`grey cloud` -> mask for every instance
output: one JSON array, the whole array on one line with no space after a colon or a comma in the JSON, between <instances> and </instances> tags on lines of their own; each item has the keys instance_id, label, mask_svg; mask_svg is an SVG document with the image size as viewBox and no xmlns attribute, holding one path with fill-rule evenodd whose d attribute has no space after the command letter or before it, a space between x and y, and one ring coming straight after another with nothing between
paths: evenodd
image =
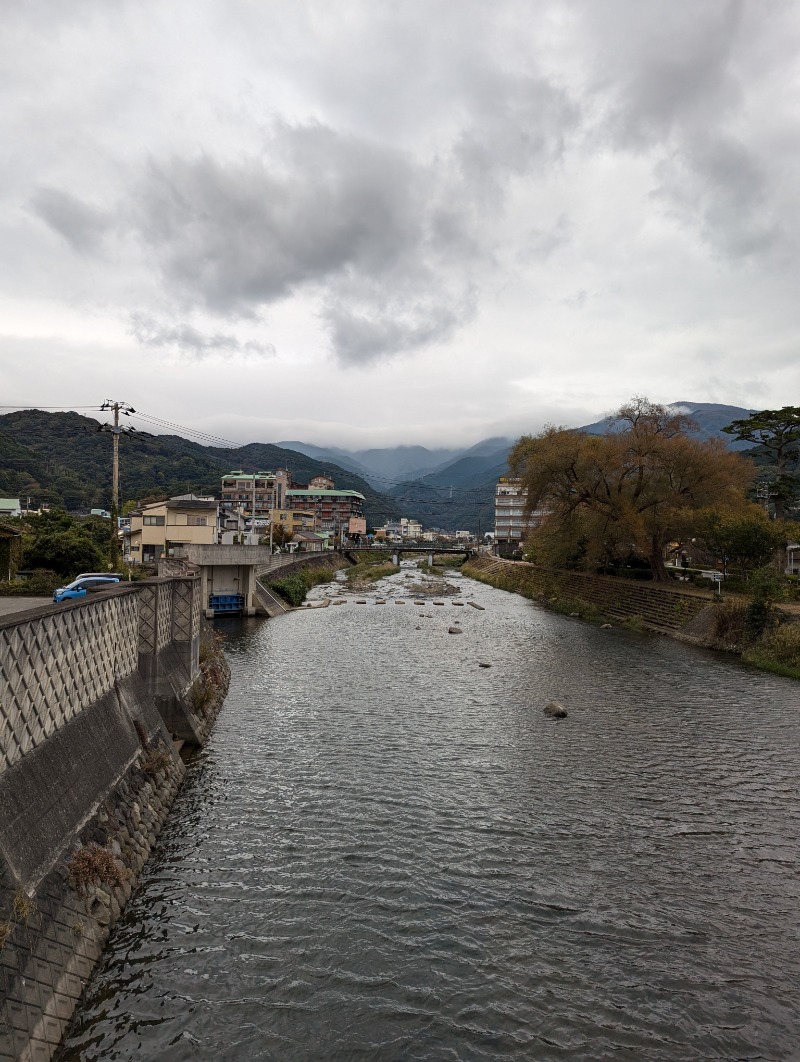
<instances>
[{"instance_id":1,"label":"grey cloud","mask_svg":"<svg viewBox=\"0 0 800 1062\"><path fill-rule=\"evenodd\" d=\"M743 144L723 136L712 136L689 143L683 152L662 163L656 171L661 183L653 197L661 200L673 215L699 233L718 253L731 258L742 258L768 251L780 239L778 221L773 217L767 177L759 161Z\"/></svg>"},{"instance_id":2,"label":"grey cloud","mask_svg":"<svg viewBox=\"0 0 800 1062\"><path fill-rule=\"evenodd\" d=\"M523 260L531 260L542 261L547 259L557 251L569 244L573 238L574 226L572 222L565 214L560 214L554 225L548 228L532 228L524 237L521 254Z\"/></svg>"},{"instance_id":3,"label":"grey cloud","mask_svg":"<svg viewBox=\"0 0 800 1062\"><path fill-rule=\"evenodd\" d=\"M578 128L581 116L580 109L564 90L536 74L516 75L496 69L483 68L470 85L471 104L468 124L461 134L454 152L470 185L494 188L512 176L528 174L561 158L570 135Z\"/></svg>"},{"instance_id":4,"label":"grey cloud","mask_svg":"<svg viewBox=\"0 0 800 1062\"><path fill-rule=\"evenodd\" d=\"M414 171L399 153L338 135L318 125L300 129L282 128L268 147L265 159L257 158L226 165L206 155L191 161L176 159L150 169L137 222L142 236L154 253L164 276L180 290L218 312L249 313L256 304L283 298L301 285L320 281L350 270L363 270L368 275L390 271L409 244L420 243L423 220Z\"/></svg>"},{"instance_id":5,"label":"grey cloud","mask_svg":"<svg viewBox=\"0 0 800 1062\"><path fill-rule=\"evenodd\" d=\"M594 91L606 104L605 127L616 143L630 147L643 147L663 140L683 128L702 128L721 121L740 101L743 92L736 73L735 56L743 18L742 0L696 0L691 4L630 3L625 0L610 0L600 5L591 0L581 0L575 5L580 12L591 62L589 80Z\"/></svg>"},{"instance_id":6,"label":"grey cloud","mask_svg":"<svg viewBox=\"0 0 800 1062\"><path fill-rule=\"evenodd\" d=\"M69 193L52 187L41 187L35 192L30 205L33 212L68 243L72 249L82 255L97 251L106 233L111 226L111 216Z\"/></svg>"},{"instance_id":7,"label":"grey cloud","mask_svg":"<svg viewBox=\"0 0 800 1062\"><path fill-rule=\"evenodd\" d=\"M475 274L492 266L495 240L491 226L504 209L507 181L559 157L578 112L563 93L538 76L508 75L486 69L470 88L470 104L463 124L430 162L422 162L406 152L318 124L274 124L259 155L226 163L207 154L191 159L175 158L150 164L134 215L135 228L157 266L169 294L190 309L199 306L218 315L252 316L263 306L305 291L315 298L340 362L361 363L450 338L474 313ZM566 234L554 230L550 241L564 239Z\"/></svg>"},{"instance_id":8,"label":"grey cloud","mask_svg":"<svg viewBox=\"0 0 800 1062\"><path fill-rule=\"evenodd\" d=\"M199 360L214 354L222 355L247 354L263 357L273 357L276 352L272 344L249 340L242 342L235 335L216 332L210 335L205 334L189 324L162 324L152 317L142 313L135 313L130 316L129 329L132 335L144 346L155 348L172 348Z\"/></svg>"},{"instance_id":9,"label":"grey cloud","mask_svg":"<svg viewBox=\"0 0 800 1062\"><path fill-rule=\"evenodd\" d=\"M478 257L479 243L469 208L456 210L447 191L448 170L420 165L397 151L315 125L299 128L279 126L263 157L225 164L206 155L193 160L175 159L149 169L135 222L140 236L155 259L168 291L189 307L199 306L219 315L252 316L260 307L305 289L317 299L337 356L344 363L359 363L449 337L472 314L470 273Z\"/></svg>"},{"instance_id":10,"label":"grey cloud","mask_svg":"<svg viewBox=\"0 0 800 1062\"><path fill-rule=\"evenodd\" d=\"M330 302L322 309L321 317L329 332L334 348L343 362L349 364L367 364L385 357L415 350L427 345L447 340L472 317L473 310L469 293L465 291L448 296L441 292L426 298L419 294L415 299L382 301L377 298L366 306L350 299L343 299Z\"/></svg>"}]
</instances>

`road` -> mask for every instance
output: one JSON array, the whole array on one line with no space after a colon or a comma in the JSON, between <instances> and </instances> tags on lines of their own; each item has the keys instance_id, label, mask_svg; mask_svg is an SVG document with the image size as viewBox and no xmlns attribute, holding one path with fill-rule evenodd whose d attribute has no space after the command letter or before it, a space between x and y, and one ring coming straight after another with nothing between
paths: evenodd
<instances>
[{"instance_id":1,"label":"road","mask_svg":"<svg viewBox=\"0 0 800 1062\"><path fill-rule=\"evenodd\" d=\"M52 604L52 597L48 597L0 596L0 618L23 612L35 608L41 607L48 604Z\"/></svg>"}]
</instances>

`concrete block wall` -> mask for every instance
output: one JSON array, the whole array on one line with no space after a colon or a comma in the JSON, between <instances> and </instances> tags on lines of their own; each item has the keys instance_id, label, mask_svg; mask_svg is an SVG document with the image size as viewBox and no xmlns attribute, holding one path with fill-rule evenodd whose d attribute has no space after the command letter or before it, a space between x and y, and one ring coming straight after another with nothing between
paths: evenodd
<instances>
[{"instance_id":1,"label":"concrete block wall","mask_svg":"<svg viewBox=\"0 0 800 1062\"><path fill-rule=\"evenodd\" d=\"M85 982L153 844L185 771L171 738L183 717L194 720L186 739L202 742L220 705L206 705L201 718L192 710L188 692L202 678L199 661L200 623L200 579L185 577L146 581L69 604L49 606L0 620L0 1060L50 1059L59 1042ZM70 876L76 854L98 851L112 865L79 882Z\"/></svg>"}]
</instances>

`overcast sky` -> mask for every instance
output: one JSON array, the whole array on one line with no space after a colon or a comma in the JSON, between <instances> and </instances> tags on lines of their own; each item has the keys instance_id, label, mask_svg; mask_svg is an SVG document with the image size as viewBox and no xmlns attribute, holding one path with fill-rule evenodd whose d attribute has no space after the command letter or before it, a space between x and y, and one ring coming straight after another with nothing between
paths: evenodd
<instances>
[{"instance_id":1,"label":"overcast sky","mask_svg":"<svg viewBox=\"0 0 800 1062\"><path fill-rule=\"evenodd\" d=\"M659 401L694 400L761 408L800 403L800 63L800 3L775 0L162 0L2 0L0 152L0 380L4 404L87 405L114 397L158 417L237 441L300 439L322 445L468 445L486 436L538 430L545 422L579 425L611 411L635 393Z\"/></svg>"}]
</instances>

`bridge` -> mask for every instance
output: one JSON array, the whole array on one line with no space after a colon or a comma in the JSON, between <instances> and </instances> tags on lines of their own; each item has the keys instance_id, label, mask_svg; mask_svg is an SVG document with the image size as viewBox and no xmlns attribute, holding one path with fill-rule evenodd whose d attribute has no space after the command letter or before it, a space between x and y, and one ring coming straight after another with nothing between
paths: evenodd
<instances>
[{"instance_id":1,"label":"bridge","mask_svg":"<svg viewBox=\"0 0 800 1062\"><path fill-rule=\"evenodd\" d=\"M439 547L434 547L429 544L423 545L412 545L393 543L389 545L354 546L343 549L344 554L355 564L358 553L391 552L393 564L399 565L401 556L405 554L419 554L428 556L428 565L433 567L433 558L437 555L464 555L465 560L479 551L475 545Z\"/></svg>"}]
</instances>

